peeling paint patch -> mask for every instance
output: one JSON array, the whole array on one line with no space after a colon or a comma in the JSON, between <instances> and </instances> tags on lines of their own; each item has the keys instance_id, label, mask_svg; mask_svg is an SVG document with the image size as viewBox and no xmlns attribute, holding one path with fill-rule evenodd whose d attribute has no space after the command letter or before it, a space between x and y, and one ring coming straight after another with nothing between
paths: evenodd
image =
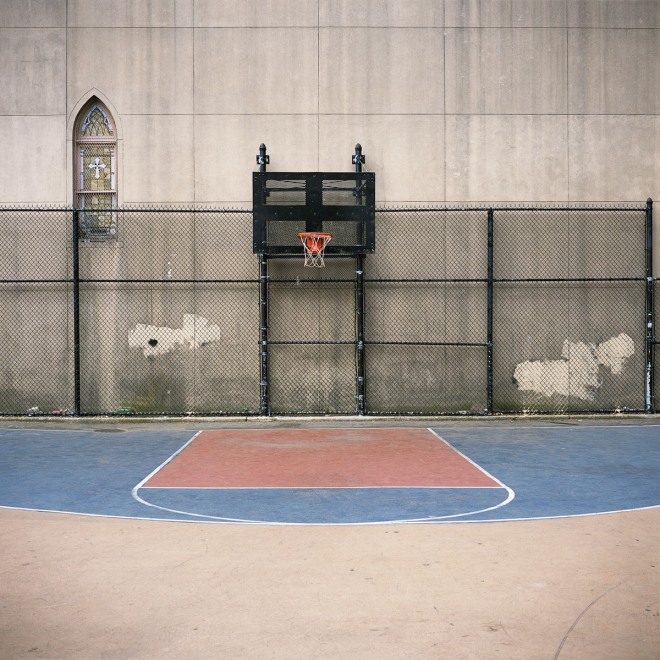
<instances>
[{"instance_id":1,"label":"peeling paint patch","mask_svg":"<svg viewBox=\"0 0 660 660\"><path fill-rule=\"evenodd\" d=\"M183 328L174 328L141 324L137 324L128 334L128 343L130 348L141 348L145 357L150 357L164 355L180 345L190 348L198 348L212 341L220 340L221 336L220 327L214 324L209 326L209 321L204 317L191 314L183 314Z\"/></svg>"},{"instance_id":2,"label":"peeling paint patch","mask_svg":"<svg viewBox=\"0 0 660 660\"><path fill-rule=\"evenodd\" d=\"M513 376L519 390L531 391L547 397L555 395L575 397L585 400L593 400L602 383L599 373L599 366L603 365L611 370L613 374L620 374L625 366L625 361L634 354L634 341L627 335L623 333L596 346L592 343L564 341L561 360L528 361L520 363L516 366Z\"/></svg>"}]
</instances>

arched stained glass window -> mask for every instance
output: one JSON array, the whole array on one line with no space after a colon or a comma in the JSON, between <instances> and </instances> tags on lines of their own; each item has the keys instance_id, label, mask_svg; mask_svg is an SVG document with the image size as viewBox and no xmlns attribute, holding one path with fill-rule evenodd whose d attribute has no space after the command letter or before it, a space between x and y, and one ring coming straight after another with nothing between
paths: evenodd
<instances>
[{"instance_id":1,"label":"arched stained glass window","mask_svg":"<svg viewBox=\"0 0 660 660\"><path fill-rule=\"evenodd\" d=\"M113 121L107 110L98 100L94 100L81 111L76 127L75 145L76 167L75 195L77 206L80 210L80 232L86 238L99 238L114 237L116 233L116 214L114 210L117 206L116 148L117 142Z\"/></svg>"}]
</instances>

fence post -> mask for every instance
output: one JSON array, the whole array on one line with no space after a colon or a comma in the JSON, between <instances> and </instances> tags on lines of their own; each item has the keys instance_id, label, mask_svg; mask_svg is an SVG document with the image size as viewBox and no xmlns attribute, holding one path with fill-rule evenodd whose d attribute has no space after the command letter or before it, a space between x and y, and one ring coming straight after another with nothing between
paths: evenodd
<instances>
[{"instance_id":1,"label":"fence post","mask_svg":"<svg viewBox=\"0 0 660 660\"><path fill-rule=\"evenodd\" d=\"M652 233L653 226L652 211L653 204L652 199L648 198L646 203L645 226L646 286L646 302L645 306L646 316L646 330L645 337L646 359L645 382L645 411L647 415L654 411L654 343L654 295Z\"/></svg>"},{"instance_id":2,"label":"fence post","mask_svg":"<svg viewBox=\"0 0 660 660\"><path fill-rule=\"evenodd\" d=\"M493 410L493 237L494 215L493 209L489 208L487 212L487 233L488 237L487 260L487 406L486 410L487 414L492 414Z\"/></svg>"},{"instance_id":3,"label":"fence post","mask_svg":"<svg viewBox=\"0 0 660 660\"><path fill-rule=\"evenodd\" d=\"M72 277L73 299L73 319L74 383L74 415L80 415L81 405L81 383L80 354L80 291L79 287L80 281L79 256L79 211L74 208L72 216Z\"/></svg>"},{"instance_id":4,"label":"fence post","mask_svg":"<svg viewBox=\"0 0 660 660\"><path fill-rule=\"evenodd\" d=\"M356 306L355 310L356 318L356 363L357 409L358 415L364 415L366 411L365 354L365 332L364 309L365 300L364 285L364 254L356 254L356 289L355 300ZM365 161L361 146L358 142L355 146L355 152L352 156L352 163L355 167L356 174L362 172L362 165ZM362 202L362 195L356 178L355 204L360 206ZM362 234L357 241L362 245Z\"/></svg>"},{"instance_id":5,"label":"fence post","mask_svg":"<svg viewBox=\"0 0 660 660\"><path fill-rule=\"evenodd\" d=\"M260 285L259 292L260 314L260 337L259 341L260 355L260 414L267 417L270 413L269 394L269 383L268 364L269 360L268 303L268 266L266 254L259 254L259 277ZM256 162L259 166L259 172L266 172L269 161L269 157L266 152L266 145L262 142L259 147L259 153L256 157Z\"/></svg>"},{"instance_id":6,"label":"fence post","mask_svg":"<svg viewBox=\"0 0 660 660\"><path fill-rule=\"evenodd\" d=\"M365 300L364 289L364 255L358 254L356 257L356 359L357 401L357 409L358 415L364 415L366 411L365 386L365 341L364 304Z\"/></svg>"},{"instance_id":7,"label":"fence post","mask_svg":"<svg viewBox=\"0 0 660 660\"><path fill-rule=\"evenodd\" d=\"M267 256L262 253L259 257L260 297L259 298L260 306L260 415L265 416L270 415L269 394L269 381L268 366L269 349L268 342L269 338L268 325L268 269Z\"/></svg>"}]
</instances>

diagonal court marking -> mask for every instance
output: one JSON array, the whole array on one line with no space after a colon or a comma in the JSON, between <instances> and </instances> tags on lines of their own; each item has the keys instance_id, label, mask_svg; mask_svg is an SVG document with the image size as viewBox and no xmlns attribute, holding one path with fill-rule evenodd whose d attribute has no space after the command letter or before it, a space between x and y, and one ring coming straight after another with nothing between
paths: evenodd
<instances>
[{"instance_id":1,"label":"diagonal court marking","mask_svg":"<svg viewBox=\"0 0 660 660\"><path fill-rule=\"evenodd\" d=\"M376 488L380 487L441 488L501 488L502 484L428 429L410 428L382 429L252 429L202 431L141 484L141 488Z\"/></svg>"}]
</instances>

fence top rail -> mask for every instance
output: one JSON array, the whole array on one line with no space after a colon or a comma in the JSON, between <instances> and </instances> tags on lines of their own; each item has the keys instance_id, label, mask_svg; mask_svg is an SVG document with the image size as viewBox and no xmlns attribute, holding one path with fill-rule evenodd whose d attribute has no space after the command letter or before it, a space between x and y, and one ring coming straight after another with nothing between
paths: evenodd
<instances>
[{"instance_id":1,"label":"fence top rail","mask_svg":"<svg viewBox=\"0 0 660 660\"><path fill-rule=\"evenodd\" d=\"M639 202L599 203L592 204L586 203L546 203L535 205L525 201L519 205L513 204L498 205L494 204L459 205L401 206L376 206L376 213L445 212L486 212L490 210L503 212L521 211L528 212L558 211L567 212L592 211L645 211L652 201L649 197L641 206ZM190 213L249 214L253 213L253 208L222 208L198 206L150 205L142 204L126 204L111 210L117 213L141 212L148 213ZM13 206L6 206L0 205L0 213L13 212L84 212L85 209L70 206L50 205L36 205L25 204Z\"/></svg>"},{"instance_id":2,"label":"fence top rail","mask_svg":"<svg viewBox=\"0 0 660 660\"><path fill-rule=\"evenodd\" d=\"M183 213L200 214L204 213L215 214L251 214L253 209L235 208L200 208L182 207L178 208L168 207L125 206L112 210L121 213L133 213L137 212L142 213ZM75 209L80 212L83 209Z\"/></svg>"},{"instance_id":3,"label":"fence top rail","mask_svg":"<svg viewBox=\"0 0 660 660\"><path fill-rule=\"evenodd\" d=\"M422 213L435 212L486 212L490 210L497 212L510 212L514 211L525 212L543 212L552 211L573 212L594 211L598 212L629 211L646 211L646 205L640 206L634 203L624 205L576 205L570 206L562 205L552 206L554 205L532 206L527 205L515 206L434 206L422 207L418 206L376 207L376 213L405 213L418 212Z\"/></svg>"},{"instance_id":4,"label":"fence top rail","mask_svg":"<svg viewBox=\"0 0 660 660\"><path fill-rule=\"evenodd\" d=\"M0 205L0 213L19 212L53 212L70 213L74 210L70 207L49 207L33 206L1 207Z\"/></svg>"},{"instance_id":5,"label":"fence top rail","mask_svg":"<svg viewBox=\"0 0 660 660\"><path fill-rule=\"evenodd\" d=\"M125 206L109 209L112 213L166 213L171 214L182 213L199 214L203 213L218 214L251 214L253 209L226 209L216 208L166 207ZM70 207L25 206L14 206L10 207L0 206L0 213L21 212L62 212L71 213L76 212L83 213L85 209Z\"/></svg>"}]
</instances>

